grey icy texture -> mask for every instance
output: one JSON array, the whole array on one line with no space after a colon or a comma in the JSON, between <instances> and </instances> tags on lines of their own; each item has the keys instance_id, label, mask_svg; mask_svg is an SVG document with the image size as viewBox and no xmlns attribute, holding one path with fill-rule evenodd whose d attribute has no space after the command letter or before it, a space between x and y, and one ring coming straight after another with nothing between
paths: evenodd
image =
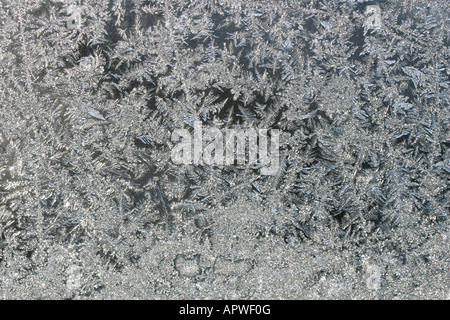
<instances>
[{"instance_id":1,"label":"grey icy texture","mask_svg":"<svg viewBox=\"0 0 450 320\"><path fill-rule=\"evenodd\" d=\"M441 0L366 1L362 0L272 1L164 1L118 0L72 1L50 0L0 0L0 299L361 299L449 299L449 189L450 183L449 84L449 1ZM172 131L180 127L191 130L194 119L218 128L280 128L280 170L276 176L262 176L258 167L175 165L170 159Z\"/></svg>"}]
</instances>

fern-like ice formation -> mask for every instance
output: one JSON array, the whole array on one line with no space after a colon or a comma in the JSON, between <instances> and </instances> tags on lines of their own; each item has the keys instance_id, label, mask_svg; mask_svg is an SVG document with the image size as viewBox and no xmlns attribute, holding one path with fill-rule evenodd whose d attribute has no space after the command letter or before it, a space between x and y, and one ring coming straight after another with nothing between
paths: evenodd
<instances>
[{"instance_id":1,"label":"fern-like ice formation","mask_svg":"<svg viewBox=\"0 0 450 320\"><path fill-rule=\"evenodd\" d=\"M448 295L448 226L450 169L449 100L449 37L448 2L436 0L364 1L360 0L278 1L63 0L28 1L1 0L0 13L0 298L8 298L341 298L442 298ZM179 166L170 161L172 131L181 128L191 130L194 121L219 128L272 128L280 130L280 170L275 176L262 176L259 169L242 166Z\"/></svg>"}]
</instances>

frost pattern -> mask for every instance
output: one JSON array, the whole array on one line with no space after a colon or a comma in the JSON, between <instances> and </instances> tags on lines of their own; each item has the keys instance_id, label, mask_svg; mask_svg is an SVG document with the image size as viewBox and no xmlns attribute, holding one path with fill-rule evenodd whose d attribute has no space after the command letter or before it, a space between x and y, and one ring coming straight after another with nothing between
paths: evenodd
<instances>
[{"instance_id":1,"label":"frost pattern","mask_svg":"<svg viewBox=\"0 0 450 320\"><path fill-rule=\"evenodd\" d=\"M336 298L366 297L373 298L441 298L448 295L448 225L450 168L449 59L448 3L437 0L364 1L360 0L281 1L165 1L153 0L47 1L2 0L0 7L0 298L34 297L55 298ZM170 161L172 130L184 128L192 132L192 123L196 121L219 128L280 128L280 169L275 176L261 176L259 167L233 166L222 169L204 166L178 166ZM383 273L382 287L375 281L368 290L363 259L367 255L375 257L373 262Z\"/></svg>"}]
</instances>

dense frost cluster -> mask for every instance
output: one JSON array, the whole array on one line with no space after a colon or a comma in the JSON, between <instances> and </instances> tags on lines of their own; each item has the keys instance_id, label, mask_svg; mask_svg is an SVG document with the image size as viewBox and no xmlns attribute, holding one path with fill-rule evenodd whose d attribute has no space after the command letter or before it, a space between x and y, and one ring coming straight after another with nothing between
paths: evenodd
<instances>
[{"instance_id":1,"label":"dense frost cluster","mask_svg":"<svg viewBox=\"0 0 450 320\"><path fill-rule=\"evenodd\" d=\"M210 1L86 0L0 0L0 298L96 299L105 298L233 298L238 299L317 298L338 299L449 298L449 231L448 227L450 174L449 41L449 1L429 0L371 1L357 0L278 1L224 0ZM172 132L180 128L192 131L194 121L223 130L236 128L279 129L280 168L274 176L261 175L260 168L243 165L226 166L180 165L171 162Z\"/></svg>"}]
</instances>

